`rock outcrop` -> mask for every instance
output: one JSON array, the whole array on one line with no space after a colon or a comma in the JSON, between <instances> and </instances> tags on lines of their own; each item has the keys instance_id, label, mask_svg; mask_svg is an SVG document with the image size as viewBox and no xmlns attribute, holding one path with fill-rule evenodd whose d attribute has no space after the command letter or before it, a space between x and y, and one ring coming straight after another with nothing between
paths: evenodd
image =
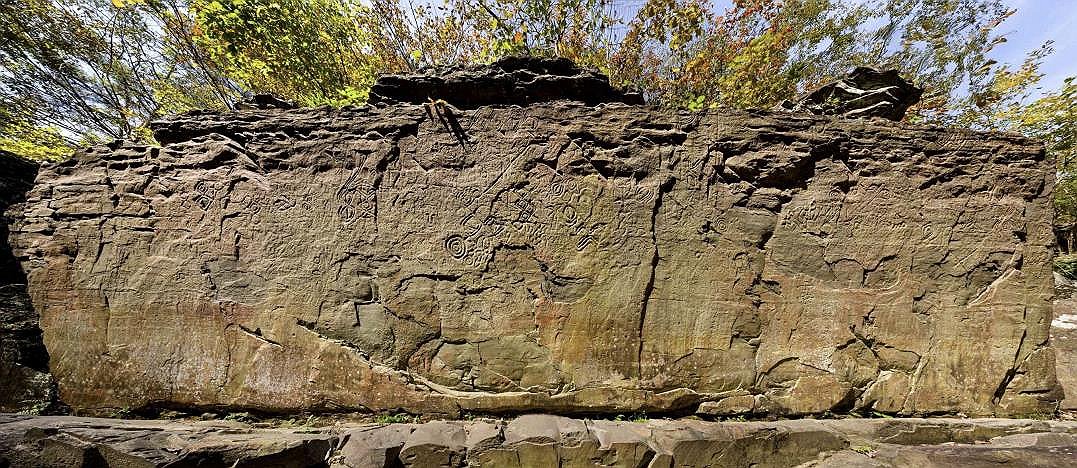
<instances>
[{"instance_id":1,"label":"rock outcrop","mask_svg":"<svg viewBox=\"0 0 1077 468\"><path fill-rule=\"evenodd\" d=\"M526 416L511 420L439 421L420 424L348 424L317 428L261 429L230 421L139 421L60 417L36 418L0 415L0 467L135 467L150 466L219 468L234 467L323 467L346 468L401 467L579 468L590 467L654 468L729 466L778 467L1044 467L1072 466L1077 460L1077 422L1026 420L896 419L799 420L795 421L722 423L687 420L652 420L641 422L572 419L552 416Z\"/></svg>"},{"instance_id":2,"label":"rock outcrop","mask_svg":"<svg viewBox=\"0 0 1077 468\"><path fill-rule=\"evenodd\" d=\"M26 278L7 241L9 220L4 213L9 209L21 216L22 211L19 205L33 184L38 169L37 165L0 150L0 411L43 411L53 406L55 399L55 386L48 369L49 356L42 341L42 332L38 325L38 315L33 308L26 287Z\"/></svg>"},{"instance_id":3,"label":"rock outcrop","mask_svg":"<svg viewBox=\"0 0 1077 468\"><path fill-rule=\"evenodd\" d=\"M611 86L606 76L580 68L568 59L559 58L507 57L485 66L454 66L429 69L418 75L390 75L379 78L370 91L370 103L399 103L422 104L440 100L449 102L456 108L465 109L504 104L527 105L557 100L569 100L591 105L607 102L621 102L629 104L643 104L642 98L638 93L625 92Z\"/></svg>"},{"instance_id":4,"label":"rock outcrop","mask_svg":"<svg viewBox=\"0 0 1077 468\"><path fill-rule=\"evenodd\" d=\"M877 117L897 121L903 118L908 108L919 101L924 91L900 77L896 70L880 71L865 67L857 67L845 78L822 86L806 94L795 102L784 101L778 109L807 112L818 115L836 115L854 118Z\"/></svg>"},{"instance_id":5,"label":"rock outcrop","mask_svg":"<svg viewBox=\"0 0 1077 468\"><path fill-rule=\"evenodd\" d=\"M717 111L682 113L570 95L568 101L522 96L523 107L490 95L422 95L439 78L387 79L375 87L375 96L400 96L391 103L339 109L256 109L233 113L194 113L155 123L160 148L121 142L80 151L71 161L43 168L11 238L25 269L64 402L86 412L149 407L219 408L279 411L403 410L429 414L514 412L804 415L858 410L900 415L1019 415L1052 413L1061 399L1048 338L1051 316L1053 235L1049 200L1054 170L1041 145L1018 136L789 113ZM561 70L550 68L511 73L549 77ZM569 77L540 79L573 91ZM508 69L499 65L475 76L500 75Z\"/></svg>"}]
</instances>

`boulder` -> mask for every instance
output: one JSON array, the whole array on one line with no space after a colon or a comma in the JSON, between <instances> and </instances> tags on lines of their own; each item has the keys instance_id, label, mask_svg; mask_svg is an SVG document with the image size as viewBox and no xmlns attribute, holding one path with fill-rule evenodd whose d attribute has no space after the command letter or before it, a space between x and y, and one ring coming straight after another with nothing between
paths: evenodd
<instances>
[{"instance_id":1,"label":"boulder","mask_svg":"<svg viewBox=\"0 0 1077 468\"><path fill-rule=\"evenodd\" d=\"M12 243L25 271L63 400L83 412L110 413L123 408L185 407L272 411L400 411L423 413L691 414L707 401L714 414L804 415L838 413L1025 415L1052 413L1061 398L1048 336L1051 318L1052 190L1055 169L1039 143L1014 135L805 114L716 110L688 113L603 100L597 105L572 92L518 101L468 94L427 102L426 81L493 89L475 76L578 76L565 62L550 62L542 73L507 62L412 82L386 78L375 88L378 105L340 108L254 109L231 113L202 112L171 117L153 124L161 148L121 141L80 151L71 161L43 167L13 229Z\"/></svg>"},{"instance_id":2,"label":"boulder","mask_svg":"<svg viewBox=\"0 0 1077 468\"><path fill-rule=\"evenodd\" d=\"M642 97L636 93L622 91L611 86L607 77L598 73L580 68L570 60L561 58L521 57L505 57L489 65L471 66L451 66L426 69L412 75L389 75L379 78L370 91L370 102L375 104L386 103L403 103L420 104L441 101L460 109L469 109L493 105L515 105L524 106L556 100L569 100L591 105L609 102L620 102L632 104L643 104Z\"/></svg>"},{"instance_id":3,"label":"boulder","mask_svg":"<svg viewBox=\"0 0 1077 468\"><path fill-rule=\"evenodd\" d=\"M824 85L808 93L794 102L786 101L779 106L780 110L801 111L819 115L836 115L853 118L877 117L897 121L902 120L908 108L917 103L922 95L923 90L900 77L896 70L881 71L866 67L857 67L844 78Z\"/></svg>"}]
</instances>

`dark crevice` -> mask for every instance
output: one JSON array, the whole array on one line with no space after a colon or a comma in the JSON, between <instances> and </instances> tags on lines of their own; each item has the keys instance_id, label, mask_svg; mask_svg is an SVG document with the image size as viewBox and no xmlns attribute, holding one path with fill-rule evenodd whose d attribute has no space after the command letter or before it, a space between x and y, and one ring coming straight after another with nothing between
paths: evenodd
<instances>
[{"instance_id":1,"label":"dark crevice","mask_svg":"<svg viewBox=\"0 0 1077 468\"><path fill-rule=\"evenodd\" d=\"M643 364L642 359L644 344L644 330L649 302L655 286L657 267L660 261L660 256L656 224L665 194L670 191L676 182L676 178L670 177L660 184L655 199L651 214L650 225L650 232L653 245L653 251L649 266L649 277L643 291L637 329L638 342L637 357L637 377L643 379Z\"/></svg>"}]
</instances>

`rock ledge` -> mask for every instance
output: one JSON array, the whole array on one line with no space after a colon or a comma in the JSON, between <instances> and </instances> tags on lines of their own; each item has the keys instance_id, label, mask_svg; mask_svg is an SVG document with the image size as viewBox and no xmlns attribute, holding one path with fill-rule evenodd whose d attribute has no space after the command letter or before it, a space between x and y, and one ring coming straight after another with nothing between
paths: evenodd
<instances>
[{"instance_id":1,"label":"rock ledge","mask_svg":"<svg viewBox=\"0 0 1077 468\"><path fill-rule=\"evenodd\" d=\"M1077 464L1077 422L987 419L864 419L757 422L708 422L696 420L650 420L643 422L574 419L542 415L523 416L512 420L436 421L420 424L346 424L322 428L259 429L233 421L204 421L122 420L67 417L34 417L0 414L0 467L133 467L154 466L215 468L220 467L424 467L561 468L594 467L655 468L720 466L784 467L1006 467L1056 467Z\"/></svg>"},{"instance_id":2,"label":"rock ledge","mask_svg":"<svg viewBox=\"0 0 1077 468\"><path fill-rule=\"evenodd\" d=\"M569 60L561 58L508 57L487 65L431 68L414 75L387 75L378 79L371 90L369 99L372 104L385 103L404 103L419 104L441 100L461 109L470 109L490 105L527 105L556 100L569 100L591 105L607 102L620 102L630 104L643 104L640 94L627 93L612 87L606 76L582 69Z\"/></svg>"}]
</instances>

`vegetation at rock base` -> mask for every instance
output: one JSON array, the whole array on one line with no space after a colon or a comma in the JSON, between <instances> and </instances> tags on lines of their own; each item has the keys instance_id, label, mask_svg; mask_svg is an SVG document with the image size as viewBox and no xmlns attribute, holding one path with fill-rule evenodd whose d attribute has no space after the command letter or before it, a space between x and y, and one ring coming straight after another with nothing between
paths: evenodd
<instances>
[{"instance_id":1,"label":"vegetation at rock base","mask_svg":"<svg viewBox=\"0 0 1077 468\"><path fill-rule=\"evenodd\" d=\"M1077 255L1070 254L1058 255L1054 260L1054 270L1066 277L1072 279L1077 278Z\"/></svg>"},{"instance_id":2,"label":"vegetation at rock base","mask_svg":"<svg viewBox=\"0 0 1077 468\"><path fill-rule=\"evenodd\" d=\"M718 106L765 108L843 74L856 64L897 69L927 90L922 101L909 112L908 120L992 130L1013 130L1044 140L1059 163L1058 222L1068 227L1077 224L1077 175L1074 171L1074 107L1077 88L1071 78L1059 89L1034 97L1043 59L1052 52L1051 42L1029 52L1022 64L998 63L988 55L1006 39L998 26L1015 12L998 0L747 0L716 3L705 0L647 0L635 11L614 0L438 0L418 2L391 0L14 0L0 4L0 148L34 159L62 159L76 146L106 139L151 140L145 124L160 115L200 108L229 109L246 94L270 92L306 105L362 104L377 73L414 71L430 65L488 62L504 55L563 56L606 73L616 85L637 89L656 105L695 110Z\"/></svg>"},{"instance_id":3,"label":"vegetation at rock base","mask_svg":"<svg viewBox=\"0 0 1077 468\"><path fill-rule=\"evenodd\" d=\"M419 421L418 417L402 413L387 413L378 415L375 419L375 422L380 424L415 423Z\"/></svg>"}]
</instances>

